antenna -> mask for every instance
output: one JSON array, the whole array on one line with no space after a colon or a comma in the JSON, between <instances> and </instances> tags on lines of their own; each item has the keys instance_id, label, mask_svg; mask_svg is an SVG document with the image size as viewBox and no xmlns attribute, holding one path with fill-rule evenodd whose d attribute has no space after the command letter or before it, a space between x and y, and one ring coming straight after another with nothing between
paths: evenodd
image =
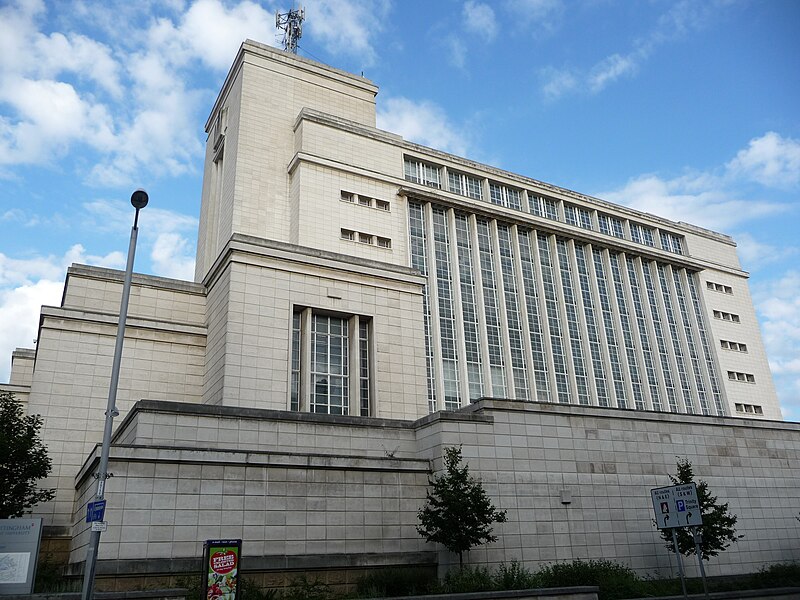
<instances>
[{"instance_id":1,"label":"antenna","mask_svg":"<svg viewBox=\"0 0 800 600\"><path fill-rule=\"evenodd\" d=\"M283 41L283 47L286 51L297 54L297 50L298 42L302 35L302 23L304 19L304 9L300 8L296 10L291 8L287 13L276 12L276 28L280 29L284 32Z\"/></svg>"}]
</instances>

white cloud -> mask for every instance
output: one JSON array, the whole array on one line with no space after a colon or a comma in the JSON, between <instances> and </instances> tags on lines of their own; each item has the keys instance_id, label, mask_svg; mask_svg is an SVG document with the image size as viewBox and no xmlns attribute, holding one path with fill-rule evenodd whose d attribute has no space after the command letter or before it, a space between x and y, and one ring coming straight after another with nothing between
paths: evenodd
<instances>
[{"instance_id":1,"label":"white cloud","mask_svg":"<svg viewBox=\"0 0 800 600\"><path fill-rule=\"evenodd\" d=\"M778 246L758 241L750 234L746 232L735 234L735 238L737 245L737 251L742 265L745 270L750 270L773 263L782 261L793 256L800 254L800 247L794 246Z\"/></svg>"},{"instance_id":2,"label":"white cloud","mask_svg":"<svg viewBox=\"0 0 800 600\"><path fill-rule=\"evenodd\" d=\"M546 67L540 71L540 77L542 80L542 92L546 100L554 100L577 89L579 85L579 80L575 73L568 70Z\"/></svg>"},{"instance_id":3,"label":"white cloud","mask_svg":"<svg viewBox=\"0 0 800 600\"><path fill-rule=\"evenodd\" d=\"M707 176L680 177L667 180L651 174L640 176L628 181L622 188L598 193L599 197L646 212L652 213L676 221L683 221L718 231L725 231L747 221L786 211L787 206L772 202L736 199L720 180Z\"/></svg>"},{"instance_id":4,"label":"white cloud","mask_svg":"<svg viewBox=\"0 0 800 600\"><path fill-rule=\"evenodd\" d=\"M758 138L754 138L749 142L748 147L739 151L736 157L728 163L727 167L731 173L737 176L750 179L769 187L786 188L794 187L800 184L800 141L789 138L785 138L775 132L770 131Z\"/></svg>"},{"instance_id":5,"label":"white cloud","mask_svg":"<svg viewBox=\"0 0 800 600\"><path fill-rule=\"evenodd\" d=\"M754 288L753 293L754 303L760 318L766 348L785 419L789 420L800 421L800 271L792 270L781 275L778 279L769 281Z\"/></svg>"},{"instance_id":6,"label":"white cloud","mask_svg":"<svg viewBox=\"0 0 800 600\"><path fill-rule=\"evenodd\" d=\"M0 356L9 357L16 347L32 347L37 333L41 305L60 305L64 278L67 267L74 263L88 264L113 268L122 268L125 264L125 256L120 252L112 252L104 256L88 255L82 245L76 244L71 247L61 256L35 256L28 258L11 258L0 252ZM10 364L0 363L0 381L8 381Z\"/></svg>"},{"instance_id":7,"label":"white cloud","mask_svg":"<svg viewBox=\"0 0 800 600\"><path fill-rule=\"evenodd\" d=\"M570 93L597 94L613 83L625 77L632 77L659 47L692 31L700 30L708 25L712 16L725 8L727 0L716 0L708 2L697 2L690 0L684 0L673 5L657 19L656 24L647 32L633 41L629 52L615 52L601 59L588 69L573 67L558 69L546 67L539 71L542 82L541 90L545 99L552 101ZM547 0L510 0L514 6L530 5L537 7L551 5Z\"/></svg>"},{"instance_id":8,"label":"white cloud","mask_svg":"<svg viewBox=\"0 0 800 600\"><path fill-rule=\"evenodd\" d=\"M475 0L468 0L464 5L463 10L464 26L467 31L477 34L482 37L485 41L489 42L495 39L498 31L498 27L494 10L487 4L482 3Z\"/></svg>"},{"instance_id":9,"label":"white cloud","mask_svg":"<svg viewBox=\"0 0 800 600\"><path fill-rule=\"evenodd\" d=\"M461 39L454 35L450 35L445 38L444 42L449 54L449 62L458 69L464 69L466 65L467 49L466 44Z\"/></svg>"},{"instance_id":10,"label":"white cloud","mask_svg":"<svg viewBox=\"0 0 800 600\"><path fill-rule=\"evenodd\" d=\"M144 252L150 247L153 274L161 276L192 281L194 276L195 234L199 223L195 217L153 207L151 203L139 213L139 242ZM119 236L129 232L132 225L133 211L128 203L102 200L97 200L83 204L87 214L86 223L98 231L113 231Z\"/></svg>"},{"instance_id":11,"label":"white cloud","mask_svg":"<svg viewBox=\"0 0 800 600\"><path fill-rule=\"evenodd\" d=\"M383 29L391 7L389 0L319 0L306 6L306 21L305 26L310 34L331 54L349 56L360 60L363 66L373 65L377 57L374 42Z\"/></svg>"},{"instance_id":12,"label":"white cloud","mask_svg":"<svg viewBox=\"0 0 800 600\"><path fill-rule=\"evenodd\" d=\"M7 289L0 288L0 356L4 357L0 365L0 382L8 382L10 370L10 360L13 350L18 347L27 348L34 348L34 340L37 336L40 306L45 305L59 305L63 289L63 280L56 281L45 279L41 279L35 283L27 284Z\"/></svg>"},{"instance_id":13,"label":"white cloud","mask_svg":"<svg viewBox=\"0 0 800 600\"><path fill-rule=\"evenodd\" d=\"M565 8L564 4L562 0L507 0L505 3L506 8L515 15L515 18L520 25L527 27L535 27L537 32L548 31L553 31L559 24L563 15Z\"/></svg>"},{"instance_id":14,"label":"white cloud","mask_svg":"<svg viewBox=\"0 0 800 600\"><path fill-rule=\"evenodd\" d=\"M470 154L467 136L459 131L458 127L450 122L444 110L436 104L426 101L416 102L406 98L399 97L384 100L383 104L378 107L377 114L377 127L402 135L405 139L441 150L462 156Z\"/></svg>"},{"instance_id":15,"label":"white cloud","mask_svg":"<svg viewBox=\"0 0 800 600\"><path fill-rule=\"evenodd\" d=\"M623 77L632 75L636 73L639 67L639 63L643 56L640 52L625 56L614 54L607 57L594 66L589 73L587 79L588 88L593 93L597 93L601 91L610 84Z\"/></svg>"},{"instance_id":16,"label":"white cloud","mask_svg":"<svg viewBox=\"0 0 800 600\"><path fill-rule=\"evenodd\" d=\"M188 240L176 233L162 233L157 236L151 252L152 263L155 274L176 279L193 280L195 263L194 253L195 248L189 244Z\"/></svg>"}]
</instances>

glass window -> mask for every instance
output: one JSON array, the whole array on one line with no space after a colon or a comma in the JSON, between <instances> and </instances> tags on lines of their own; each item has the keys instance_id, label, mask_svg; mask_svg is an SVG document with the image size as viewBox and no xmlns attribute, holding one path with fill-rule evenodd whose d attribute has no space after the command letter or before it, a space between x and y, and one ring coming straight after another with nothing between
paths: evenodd
<instances>
[{"instance_id":1,"label":"glass window","mask_svg":"<svg viewBox=\"0 0 800 600\"><path fill-rule=\"evenodd\" d=\"M311 379L310 412L343 415L348 414L349 401L348 348L348 321L342 318L313 314L312 319L311 346Z\"/></svg>"},{"instance_id":2,"label":"glass window","mask_svg":"<svg viewBox=\"0 0 800 600\"><path fill-rule=\"evenodd\" d=\"M482 194L481 179L465 174L452 171L448 171L448 191L480 200L482 199Z\"/></svg>"},{"instance_id":3,"label":"glass window","mask_svg":"<svg viewBox=\"0 0 800 600\"><path fill-rule=\"evenodd\" d=\"M406 157L404 160L404 175L406 180L436 188L441 188L440 173L440 167L423 162L412 158Z\"/></svg>"}]
</instances>

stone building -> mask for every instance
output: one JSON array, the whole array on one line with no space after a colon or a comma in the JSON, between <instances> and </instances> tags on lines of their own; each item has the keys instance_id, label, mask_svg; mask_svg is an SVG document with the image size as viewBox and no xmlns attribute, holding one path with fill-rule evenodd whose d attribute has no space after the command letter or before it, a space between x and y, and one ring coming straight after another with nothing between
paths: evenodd
<instances>
[{"instance_id":1,"label":"stone building","mask_svg":"<svg viewBox=\"0 0 800 600\"><path fill-rule=\"evenodd\" d=\"M600 557L618 559L643 572L669 571L670 559L651 523L650 488L666 485L677 455L691 459L697 472L738 515L743 540L708 566L712 574L751 571L766 563L800 558L795 516L800 502L800 426L782 421L748 286L731 237L684 223L676 223L406 141L375 126L376 85L360 77L247 40L240 49L209 118L195 282L134 275L118 396L120 418L112 445L107 517L109 529L101 538L98 576L165 576L194 566L205 538L243 538L246 569L273 572L301 569L342 573L382 565L447 564L453 557L421 541L414 528L430 472L441 468L442 447L459 443L473 472L481 476L497 505L509 510L509 522L497 526L498 542L471 553L472 562L522 561L531 568L544 561ZM54 463L55 500L35 509L45 518L51 547L63 549L76 571L84 558L88 532L83 516L92 493L112 359L123 273L75 264L68 273L61 307L42 307L37 349L15 351L10 388L27 399L29 411L44 416L43 435Z\"/></svg>"}]
</instances>

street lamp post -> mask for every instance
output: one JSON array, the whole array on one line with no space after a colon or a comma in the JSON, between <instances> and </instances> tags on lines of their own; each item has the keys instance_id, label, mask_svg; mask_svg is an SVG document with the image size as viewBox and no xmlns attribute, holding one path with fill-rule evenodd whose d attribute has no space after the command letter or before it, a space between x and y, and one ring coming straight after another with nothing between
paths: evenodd
<instances>
[{"instance_id":1,"label":"street lamp post","mask_svg":"<svg viewBox=\"0 0 800 600\"><path fill-rule=\"evenodd\" d=\"M138 221L139 211L147 205L149 198L147 193L143 189L138 189L131 195L131 203L136 210L134 221L131 231L129 250L120 306L118 327L108 397L100 461L97 476L97 491L94 499L95 503L104 499L105 485L108 478L108 468L111 437L114 417L119 414L116 408L116 399L128 306L137 238L138 234ZM94 590L94 581L98 550L101 531L93 529L90 533L90 539L87 549L82 592L82 600L91 600Z\"/></svg>"}]
</instances>

